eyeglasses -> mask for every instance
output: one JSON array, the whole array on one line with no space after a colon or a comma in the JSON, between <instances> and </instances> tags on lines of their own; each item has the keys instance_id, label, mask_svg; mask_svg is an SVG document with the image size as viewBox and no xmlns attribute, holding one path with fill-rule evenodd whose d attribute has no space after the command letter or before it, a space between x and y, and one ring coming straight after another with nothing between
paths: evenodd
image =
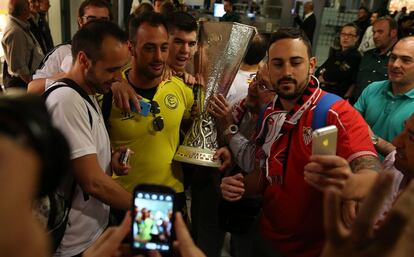
<instances>
[{"instance_id":1,"label":"eyeglasses","mask_svg":"<svg viewBox=\"0 0 414 257\"><path fill-rule=\"evenodd\" d=\"M340 36L343 37L348 37L352 38L358 36L354 34L342 33L340 33Z\"/></svg>"},{"instance_id":2,"label":"eyeglasses","mask_svg":"<svg viewBox=\"0 0 414 257\"><path fill-rule=\"evenodd\" d=\"M164 122L163 117L155 115L160 113L160 109L159 104L155 101L151 100L153 101L150 102L151 104L150 112L152 113L154 119L152 123L154 131L162 131L164 127Z\"/></svg>"},{"instance_id":3,"label":"eyeglasses","mask_svg":"<svg viewBox=\"0 0 414 257\"><path fill-rule=\"evenodd\" d=\"M109 21L111 19L107 16L103 16L101 17L90 15L88 16L82 16L82 18L86 20L88 22L94 20L105 20Z\"/></svg>"},{"instance_id":4,"label":"eyeglasses","mask_svg":"<svg viewBox=\"0 0 414 257\"><path fill-rule=\"evenodd\" d=\"M256 74L251 81L251 83L255 83L255 84L259 90L263 91L268 90L268 88L266 82L258 77L258 75Z\"/></svg>"}]
</instances>

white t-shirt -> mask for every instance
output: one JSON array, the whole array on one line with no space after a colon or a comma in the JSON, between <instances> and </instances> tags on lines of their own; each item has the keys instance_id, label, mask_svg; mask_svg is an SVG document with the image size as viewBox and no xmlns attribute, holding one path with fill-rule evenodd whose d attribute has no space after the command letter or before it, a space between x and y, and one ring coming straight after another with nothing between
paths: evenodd
<instances>
[{"instance_id":1,"label":"white t-shirt","mask_svg":"<svg viewBox=\"0 0 414 257\"><path fill-rule=\"evenodd\" d=\"M256 73L255 72L245 71L239 69L238 73L237 73L233 82L226 97L226 99L229 103L230 105L234 105L234 104L247 96L249 84L251 80L252 80Z\"/></svg>"},{"instance_id":2,"label":"white t-shirt","mask_svg":"<svg viewBox=\"0 0 414 257\"><path fill-rule=\"evenodd\" d=\"M109 137L97 102L94 96L90 96L96 107L99 112L99 114L75 91L68 87L62 87L52 92L48 97L46 103L52 116L54 125L60 129L65 136L69 143L71 151L71 159L75 159L90 154L96 154L99 163L103 170L110 176L111 172L110 165L111 157ZM67 228L61 244L54 255L59 257L74 256L86 250L102 233L107 226L109 214L109 206L91 196L85 201L83 192L78 184L75 190ZM88 112L88 108L92 118L92 130L90 123Z\"/></svg>"},{"instance_id":3,"label":"white t-shirt","mask_svg":"<svg viewBox=\"0 0 414 257\"><path fill-rule=\"evenodd\" d=\"M373 38L373 27L371 24L366 30L364 34L360 44L358 48L358 51L362 53L362 54L367 51L375 48L376 47Z\"/></svg>"},{"instance_id":4,"label":"white t-shirt","mask_svg":"<svg viewBox=\"0 0 414 257\"><path fill-rule=\"evenodd\" d=\"M38 68L33 76L33 79L45 78L53 76L61 72L67 72L67 70L62 70L61 67L62 63L64 59L67 55L71 55L71 44L61 44L49 52L43 60L41 65L39 69Z\"/></svg>"},{"instance_id":5,"label":"white t-shirt","mask_svg":"<svg viewBox=\"0 0 414 257\"><path fill-rule=\"evenodd\" d=\"M70 53L71 54L66 55L62 61L60 68L60 70L66 73L71 69L72 65L73 57L72 59L72 54Z\"/></svg>"}]
</instances>

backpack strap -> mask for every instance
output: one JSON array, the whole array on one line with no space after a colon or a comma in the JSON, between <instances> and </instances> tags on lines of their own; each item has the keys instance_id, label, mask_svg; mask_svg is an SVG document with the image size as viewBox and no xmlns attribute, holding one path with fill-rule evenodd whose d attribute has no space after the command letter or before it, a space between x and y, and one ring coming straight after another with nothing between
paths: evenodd
<instances>
[{"instance_id":1,"label":"backpack strap","mask_svg":"<svg viewBox=\"0 0 414 257\"><path fill-rule=\"evenodd\" d=\"M321 98L317 104L313 112L312 128L313 130L324 127L326 126L327 114L329 110L333 104L340 100L342 100L342 98L334 94L329 93L325 93Z\"/></svg>"},{"instance_id":2,"label":"backpack strap","mask_svg":"<svg viewBox=\"0 0 414 257\"><path fill-rule=\"evenodd\" d=\"M112 107L113 95L112 91L107 92L109 93L104 94L102 101L102 105L101 108L104 121L107 129L109 129L109 119L111 112Z\"/></svg>"},{"instance_id":3,"label":"backpack strap","mask_svg":"<svg viewBox=\"0 0 414 257\"><path fill-rule=\"evenodd\" d=\"M60 84L49 88L43 93L43 97L45 101L49 95L55 90L62 87L69 87L76 91L80 96L92 106L95 111L99 114L99 113L96 107L93 102L90 98L88 94L78 85L72 80L67 78L63 78L56 81L54 82L56 83L61 82L65 84ZM92 117L92 116L88 107L86 106L87 107L89 122L92 129L93 122Z\"/></svg>"}]
</instances>

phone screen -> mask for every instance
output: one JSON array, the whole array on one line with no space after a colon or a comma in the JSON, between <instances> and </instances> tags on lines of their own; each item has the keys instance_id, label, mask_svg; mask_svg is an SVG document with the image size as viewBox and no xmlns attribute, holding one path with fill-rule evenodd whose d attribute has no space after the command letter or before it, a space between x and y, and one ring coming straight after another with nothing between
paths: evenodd
<instances>
[{"instance_id":1,"label":"phone screen","mask_svg":"<svg viewBox=\"0 0 414 257\"><path fill-rule=\"evenodd\" d=\"M134 208L132 224L133 248L137 250L157 250L161 252L168 252L171 248L171 236L173 221L173 201L174 195L170 193L158 192L153 192L136 190L134 193Z\"/></svg>"}]
</instances>

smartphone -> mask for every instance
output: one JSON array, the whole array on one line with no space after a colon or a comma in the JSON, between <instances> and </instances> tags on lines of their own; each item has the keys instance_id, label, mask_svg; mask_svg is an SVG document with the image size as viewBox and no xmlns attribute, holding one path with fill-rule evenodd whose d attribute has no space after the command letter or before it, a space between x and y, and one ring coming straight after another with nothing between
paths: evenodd
<instances>
[{"instance_id":1,"label":"smartphone","mask_svg":"<svg viewBox=\"0 0 414 257\"><path fill-rule=\"evenodd\" d=\"M316 129L312 134L312 154L315 155L315 154L322 155L336 155L337 137L338 128L334 125L330 126L325 127L318 129Z\"/></svg>"},{"instance_id":2,"label":"smartphone","mask_svg":"<svg viewBox=\"0 0 414 257\"><path fill-rule=\"evenodd\" d=\"M142 112L138 112L135 107L135 106L131 100L129 102L131 111L134 112L141 114L143 116L148 116L150 112L151 108L151 104L143 99L139 99L138 101L140 105L141 111Z\"/></svg>"},{"instance_id":3,"label":"smartphone","mask_svg":"<svg viewBox=\"0 0 414 257\"><path fill-rule=\"evenodd\" d=\"M170 252L172 249L174 215L174 199L175 191L169 187L158 185L142 184L135 187L133 194L132 217L131 229L132 237L132 251L135 253L141 253L150 250L156 250L162 253Z\"/></svg>"},{"instance_id":4,"label":"smartphone","mask_svg":"<svg viewBox=\"0 0 414 257\"><path fill-rule=\"evenodd\" d=\"M129 160L132 153L133 155L133 151L128 148L127 148L125 152L122 153L119 160L121 164L126 165L130 164L129 163Z\"/></svg>"}]
</instances>

